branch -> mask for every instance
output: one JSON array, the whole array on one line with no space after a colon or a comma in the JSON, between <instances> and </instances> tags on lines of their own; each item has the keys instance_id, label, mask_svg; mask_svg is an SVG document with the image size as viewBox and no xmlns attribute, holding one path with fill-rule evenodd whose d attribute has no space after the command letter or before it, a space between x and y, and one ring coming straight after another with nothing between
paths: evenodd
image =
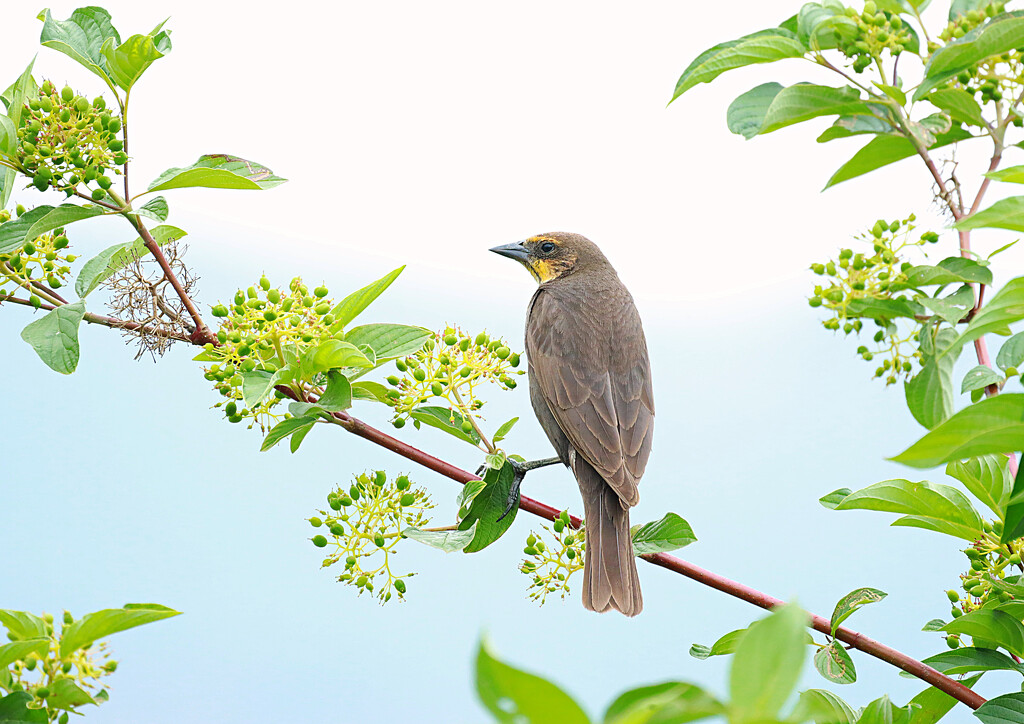
<instances>
[{"instance_id":1,"label":"branch","mask_svg":"<svg viewBox=\"0 0 1024 724\"><path fill-rule=\"evenodd\" d=\"M192 343L193 341L187 337L158 328L151 328L139 323L87 312L83 315L83 321L93 324L97 324L115 329L126 329L164 337L178 341ZM35 307L30 300L8 295L0 294L0 303L8 302L25 306ZM42 301L38 308L49 311L63 305L54 305Z\"/></svg>"},{"instance_id":2,"label":"branch","mask_svg":"<svg viewBox=\"0 0 1024 724\"><path fill-rule=\"evenodd\" d=\"M910 673L974 709L978 708L987 701L971 689L917 660L892 648L852 630L840 627L836 633L836 638L857 649ZM399 440L346 413L335 413L335 417L346 430L462 484L481 478ZM701 568L680 558L664 553L640 555L645 561L683 575L697 582L765 609L771 609L784 604L781 600ZM520 509L552 522L559 514L560 510L541 502L522 495L519 505ZM830 620L810 613L812 629L831 636ZM578 529L583 522L578 517L570 516L571 525Z\"/></svg>"}]
</instances>

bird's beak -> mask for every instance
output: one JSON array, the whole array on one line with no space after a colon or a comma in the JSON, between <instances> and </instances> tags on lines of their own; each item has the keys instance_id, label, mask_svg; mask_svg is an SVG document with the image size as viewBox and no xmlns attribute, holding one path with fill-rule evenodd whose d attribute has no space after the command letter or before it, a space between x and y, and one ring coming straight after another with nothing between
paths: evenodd
<instances>
[{"instance_id":1,"label":"bird's beak","mask_svg":"<svg viewBox=\"0 0 1024 724\"><path fill-rule=\"evenodd\" d=\"M523 241L521 241L493 247L489 250L495 253L515 260L523 264L528 264L529 252Z\"/></svg>"}]
</instances>

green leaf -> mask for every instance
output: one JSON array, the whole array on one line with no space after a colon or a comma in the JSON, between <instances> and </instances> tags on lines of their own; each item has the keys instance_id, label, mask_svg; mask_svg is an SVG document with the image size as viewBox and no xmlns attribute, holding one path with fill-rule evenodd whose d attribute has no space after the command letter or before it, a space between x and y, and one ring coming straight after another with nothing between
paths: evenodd
<instances>
[{"instance_id":1,"label":"green leaf","mask_svg":"<svg viewBox=\"0 0 1024 724\"><path fill-rule=\"evenodd\" d=\"M1013 661L1010 657L1003 653L992 649L968 647L964 647L944 652L925 659L921 662L949 676L953 676L967 673L997 670L1011 670L1024 674L1024 666Z\"/></svg>"},{"instance_id":2,"label":"green leaf","mask_svg":"<svg viewBox=\"0 0 1024 724\"><path fill-rule=\"evenodd\" d=\"M476 661L476 691L484 707L489 710L496 720L504 724L520 724L524 722L570 724L589 724L589 719L581 708L562 690L547 680L512 667L496 658L485 640L481 639Z\"/></svg>"},{"instance_id":3,"label":"green leaf","mask_svg":"<svg viewBox=\"0 0 1024 724\"><path fill-rule=\"evenodd\" d=\"M808 49L801 43L793 32L780 28L772 28L717 45L701 53L684 71L677 82L672 101L697 84L709 82L724 72L749 65L772 62L783 59L802 57Z\"/></svg>"},{"instance_id":4,"label":"green leaf","mask_svg":"<svg viewBox=\"0 0 1024 724\"><path fill-rule=\"evenodd\" d=\"M806 654L805 630L808 615L795 604L788 604L773 610L771 615L751 625L739 644L730 670L731 724L754 722L775 717L796 686Z\"/></svg>"},{"instance_id":5,"label":"green leaf","mask_svg":"<svg viewBox=\"0 0 1024 724\"><path fill-rule=\"evenodd\" d=\"M345 341L359 347L366 345L373 349L378 366L388 360L413 354L419 351L427 340L433 336L431 331L421 327L399 324L370 324L353 328L345 334Z\"/></svg>"},{"instance_id":6,"label":"green leaf","mask_svg":"<svg viewBox=\"0 0 1024 724\"><path fill-rule=\"evenodd\" d=\"M947 113L955 121L981 127L985 125L980 106L971 94L959 88L948 88L935 91L927 96L926 100Z\"/></svg>"},{"instance_id":7,"label":"green leaf","mask_svg":"<svg viewBox=\"0 0 1024 724\"><path fill-rule=\"evenodd\" d=\"M990 699L975 711L975 716L985 724L1024 724L1024 693L1012 693L1003 695Z\"/></svg>"},{"instance_id":8,"label":"green leaf","mask_svg":"<svg viewBox=\"0 0 1024 724\"><path fill-rule=\"evenodd\" d=\"M1001 543L1008 543L1024 535L1024 471L1024 466L1018 468L1009 497L1005 515L1004 528L1000 538Z\"/></svg>"},{"instance_id":9,"label":"green leaf","mask_svg":"<svg viewBox=\"0 0 1024 724\"><path fill-rule=\"evenodd\" d=\"M330 412L336 412L349 409L352 403L352 390L349 380L338 371L334 370L328 372L328 381L324 393L316 404Z\"/></svg>"},{"instance_id":10,"label":"green leaf","mask_svg":"<svg viewBox=\"0 0 1024 724\"><path fill-rule=\"evenodd\" d=\"M925 314L925 308L920 304L910 299L898 298L889 299L869 297L852 300L847 306L846 313L848 317L864 317L883 321L887 321L898 318L912 318Z\"/></svg>"},{"instance_id":11,"label":"green leaf","mask_svg":"<svg viewBox=\"0 0 1024 724\"><path fill-rule=\"evenodd\" d=\"M893 129L893 124L874 116L860 115L841 116L817 138L817 143L824 143L832 140L867 134L876 134L891 133ZM871 104L878 114L885 112L884 107Z\"/></svg>"},{"instance_id":12,"label":"green leaf","mask_svg":"<svg viewBox=\"0 0 1024 724\"><path fill-rule=\"evenodd\" d=\"M78 206L74 204L64 204L58 207L44 205L34 208L16 219L0 224L0 253L8 253L21 247L24 243L52 230L74 222L103 214L104 210L97 206Z\"/></svg>"},{"instance_id":13,"label":"green leaf","mask_svg":"<svg viewBox=\"0 0 1024 724\"><path fill-rule=\"evenodd\" d=\"M934 266L928 265L912 266L903 273L907 276L906 286L915 288L932 285L944 285L954 283L978 283L992 285L993 278L987 262L981 262L957 256L944 259Z\"/></svg>"},{"instance_id":14,"label":"green leaf","mask_svg":"<svg viewBox=\"0 0 1024 724\"><path fill-rule=\"evenodd\" d=\"M986 173L985 176L994 180L1005 182L1021 184L1024 183L1024 165L1009 167Z\"/></svg>"},{"instance_id":15,"label":"green leaf","mask_svg":"<svg viewBox=\"0 0 1024 724\"><path fill-rule=\"evenodd\" d=\"M965 284L952 294L942 298L922 296L918 298L921 304L934 313L940 318L951 325L955 325L969 313L974 308L974 292L971 286Z\"/></svg>"},{"instance_id":16,"label":"green leaf","mask_svg":"<svg viewBox=\"0 0 1024 724\"><path fill-rule=\"evenodd\" d=\"M506 461L500 469L488 467L484 474L485 488L473 497L466 514L458 525L459 530L475 528L476 533L472 540L463 550L468 554L482 550L500 538L512 524L518 511L518 497L509 513L501 521L497 520L505 512L515 476L515 471L510 461Z\"/></svg>"},{"instance_id":17,"label":"green leaf","mask_svg":"<svg viewBox=\"0 0 1024 724\"><path fill-rule=\"evenodd\" d=\"M108 76L125 91L129 91L151 64L165 55L170 49L169 33L163 32L156 36L135 34L122 43L117 44L113 38L108 38L100 49L105 62Z\"/></svg>"},{"instance_id":18,"label":"green leaf","mask_svg":"<svg viewBox=\"0 0 1024 724\"><path fill-rule=\"evenodd\" d=\"M667 682L656 685L640 687L623 693L610 705L603 718L604 724L681 724L723 714L726 710L719 701L698 686L683 682Z\"/></svg>"},{"instance_id":19,"label":"green leaf","mask_svg":"<svg viewBox=\"0 0 1024 724\"><path fill-rule=\"evenodd\" d=\"M995 228L1019 231L1024 231L1024 196L1014 196L996 201L992 206L965 217L953 224L953 228L963 231L984 228Z\"/></svg>"},{"instance_id":20,"label":"green leaf","mask_svg":"<svg viewBox=\"0 0 1024 724\"><path fill-rule=\"evenodd\" d=\"M373 362L358 348L350 342L333 339L329 339L320 344L315 350L308 354L309 361L313 373L324 372L330 370L350 367L365 368L373 368Z\"/></svg>"},{"instance_id":21,"label":"green leaf","mask_svg":"<svg viewBox=\"0 0 1024 724\"><path fill-rule=\"evenodd\" d=\"M243 401L248 409L253 409L266 399L272 392L280 377L278 372L271 373L265 370L242 371L243 382L242 387Z\"/></svg>"},{"instance_id":22,"label":"green leaf","mask_svg":"<svg viewBox=\"0 0 1024 724\"><path fill-rule=\"evenodd\" d=\"M162 606L151 606L144 604L129 604L119 609L106 609L87 614L63 629L59 649L61 658L65 658L75 651L99 640L118 632L178 615L178 611Z\"/></svg>"},{"instance_id":23,"label":"green leaf","mask_svg":"<svg viewBox=\"0 0 1024 724\"><path fill-rule=\"evenodd\" d=\"M37 638L45 638L47 635L44 621L33 614L26 612L0 609L0 621L15 638L15 640L21 640Z\"/></svg>"},{"instance_id":24,"label":"green leaf","mask_svg":"<svg viewBox=\"0 0 1024 724\"><path fill-rule=\"evenodd\" d=\"M845 16L842 3L826 0L822 2L814 2L803 4L797 16L797 37L806 47L814 49L835 49L840 39L847 41L854 39L857 34L857 24L850 18Z\"/></svg>"},{"instance_id":25,"label":"green leaf","mask_svg":"<svg viewBox=\"0 0 1024 724\"><path fill-rule=\"evenodd\" d=\"M925 632L941 631L946 624L945 620L939 619L932 619L923 626L921 630Z\"/></svg>"},{"instance_id":26,"label":"green leaf","mask_svg":"<svg viewBox=\"0 0 1024 724\"><path fill-rule=\"evenodd\" d=\"M387 396L388 388L381 383L370 381L358 381L351 384L352 397L355 399L368 400L380 402L387 404L390 400Z\"/></svg>"},{"instance_id":27,"label":"green leaf","mask_svg":"<svg viewBox=\"0 0 1024 724\"><path fill-rule=\"evenodd\" d=\"M843 597L837 604L831 618L831 635L835 638L835 634L841 623L862 606L880 601L886 597L887 593L877 589L865 587L856 589Z\"/></svg>"},{"instance_id":28,"label":"green leaf","mask_svg":"<svg viewBox=\"0 0 1024 724\"><path fill-rule=\"evenodd\" d=\"M506 438L514 426L518 421L520 417L514 417L502 424L495 433L492 440L495 444Z\"/></svg>"},{"instance_id":29,"label":"green leaf","mask_svg":"<svg viewBox=\"0 0 1024 724\"><path fill-rule=\"evenodd\" d=\"M933 356L923 356L923 367L912 379L904 383L907 406L916 420L926 428L931 429L945 421L953 412L954 401L953 382L952 377L955 359L948 356L937 359Z\"/></svg>"},{"instance_id":30,"label":"green leaf","mask_svg":"<svg viewBox=\"0 0 1024 724\"><path fill-rule=\"evenodd\" d=\"M759 134L766 114L776 95L784 88L780 83L770 82L758 86L736 98L729 106L727 112L727 126L730 131L749 140Z\"/></svg>"},{"instance_id":31,"label":"green leaf","mask_svg":"<svg viewBox=\"0 0 1024 724\"><path fill-rule=\"evenodd\" d=\"M269 169L257 163L226 154L212 154L202 156L193 164L187 167L168 169L151 183L146 193L179 188L197 187L248 190L270 189L286 182L286 180L277 176Z\"/></svg>"},{"instance_id":32,"label":"green leaf","mask_svg":"<svg viewBox=\"0 0 1024 724\"><path fill-rule=\"evenodd\" d=\"M1006 283L992 298L971 320L959 339L957 344L962 345L988 333L1002 330L1008 325L1024 318L1024 277L1017 277Z\"/></svg>"},{"instance_id":33,"label":"green leaf","mask_svg":"<svg viewBox=\"0 0 1024 724\"><path fill-rule=\"evenodd\" d=\"M119 270L150 253L140 236L134 240L109 247L85 263L80 271L75 283L75 290L80 298L84 298L98 287L103 282ZM186 232L174 226L163 225L153 228L150 233L159 246L186 236Z\"/></svg>"},{"instance_id":34,"label":"green leaf","mask_svg":"<svg viewBox=\"0 0 1024 724\"><path fill-rule=\"evenodd\" d=\"M1005 507L1010 497L1010 492L1013 486L1013 480L1009 472L1007 457L1002 455L983 455L962 461L955 460L946 465L946 474L961 482L974 496L988 507L999 518L1003 517Z\"/></svg>"},{"instance_id":35,"label":"green leaf","mask_svg":"<svg viewBox=\"0 0 1024 724\"><path fill-rule=\"evenodd\" d=\"M632 533L632 540L634 555L639 556L650 553L664 552L679 549L697 540L689 523L675 513L668 512L660 520L647 523Z\"/></svg>"},{"instance_id":36,"label":"green leaf","mask_svg":"<svg viewBox=\"0 0 1024 724\"><path fill-rule=\"evenodd\" d=\"M1024 625L1012 616L1002 611L990 609L977 609L957 618L945 625L942 630L954 634L964 634L989 641L996 642L1011 653L1019 657L1024 653Z\"/></svg>"},{"instance_id":37,"label":"green leaf","mask_svg":"<svg viewBox=\"0 0 1024 724\"><path fill-rule=\"evenodd\" d=\"M852 658L840 642L832 640L829 644L816 652L813 659L816 668L822 676L833 683L840 684L847 684L854 683L857 677L855 667Z\"/></svg>"},{"instance_id":38,"label":"green leaf","mask_svg":"<svg viewBox=\"0 0 1024 724\"><path fill-rule=\"evenodd\" d=\"M44 658L49 649L50 642L49 638L30 638L24 640L14 641L0 646L0 669L4 669L16 661L25 661L32 653L40 658Z\"/></svg>"},{"instance_id":39,"label":"green leaf","mask_svg":"<svg viewBox=\"0 0 1024 724\"><path fill-rule=\"evenodd\" d=\"M802 83L781 90L774 98L766 113L759 133L766 134L784 127L822 116L831 115L872 115L872 110L866 102L861 99L859 90L849 87L838 88Z\"/></svg>"},{"instance_id":40,"label":"green leaf","mask_svg":"<svg viewBox=\"0 0 1024 724\"><path fill-rule=\"evenodd\" d=\"M969 11L982 9L989 4L990 0L953 0L948 15L948 20L952 21L961 16L966 16Z\"/></svg>"},{"instance_id":41,"label":"green leaf","mask_svg":"<svg viewBox=\"0 0 1024 724\"><path fill-rule=\"evenodd\" d=\"M902 135L879 135L863 147L846 163L837 170L825 185L825 189L909 157L916 155L917 151L913 143ZM939 148L965 139L972 138L971 134L955 126L947 133L939 135L931 148Z\"/></svg>"},{"instance_id":42,"label":"green leaf","mask_svg":"<svg viewBox=\"0 0 1024 724\"><path fill-rule=\"evenodd\" d=\"M834 510L842 501L852 493L852 490L844 487L831 492L819 499L819 502L823 507Z\"/></svg>"},{"instance_id":43,"label":"green leaf","mask_svg":"<svg viewBox=\"0 0 1024 724\"><path fill-rule=\"evenodd\" d=\"M51 684L51 693L47 700L48 706L53 709L73 711L76 707L88 704L98 705L97 701L86 691L78 686L73 680L65 678L57 680Z\"/></svg>"},{"instance_id":44,"label":"green leaf","mask_svg":"<svg viewBox=\"0 0 1024 724\"><path fill-rule=\"evenodd\" d=\"M24 691L19 691L0 698L0 724L46 724L50 721L45 709L28 708L28 704L33 703L33 697Z\"/></svg>"},{"instance_id":45,"label":"green leaf","mask_svg":"<svg viewBox=\"0 0 1024 724\"><path fill-rule=\"evenodd\" d=\"M699 644L692 644L689 652L692 657L703 660L713 656L726 655L734 653L744 635L749 631L745 628L732 631L722 636L710 647L703 646Z\"/></svg>"},{"instance_id":46,"label":"green leaf","mask_svg":"<svg viewBox=\"0 0 1024 724\"><path fill-rule=\"evenodd\" d=\"M990 57L1008 52L1024 45L1024 13L1017 11L999 15L961 37L948 43L934 52L926 65L924 78L914 94L914 101L923 99L934 89L945 84L949 80L978 63Z\"/></svg>"},{"instance_id":47,"label":"green leaf","mask_svg":"<svg viewBox=\"0 0 1024 724\"><path fill-rule=\"evenodd\" d=\"M475 446L480 443L480 438L475 429L466 433L461 426L464 419L460 412L437 406L424 406L413 409L409 415L415 420L444 431Z\"/></svg>"},{"instance_id":48,"label":"green leaf","mask_svg":"<svg viewBox=\"0 0 1024 724\"><path fill-rule=\"evenodd\" d=\"M888 696L884 695L868 704L862 711L857 721L857 724L892 724L896 723L903 724L906 720L906 713L901 718L897 712L901 711L897 708L894 708Z\"/></svg>"},{"instance_id":49,"label":"green leaf","mask_svg":"<svg viewBox=\"0 0 1024 724\"><path fill-rule=\"evenodd\" d=\"M836 510L862 509L904 514L910 519L897 521L894 525L910 525L935 529L920 519L932 520L947 524L942 526L942 531L972 541L982 535L982 520L967 498L956 489L948 486L921 481L916 483L900 479L879 482L854 492L843 500Z\"/></svg>"},{"instance_id":50,"label":"green leaf","mask_svg":"<svg viewBox=\"0 0 1024 724\"><path fill-rule=\"evenodd\" d=\"M906 450L891 459L911 467L928 468L956 460L988 454L1014 452L1024 447L1024 395L1004 393L972 405L960 411L932 430Z\"/></svg>"},{"instance_id":51,"label":"green leaf","mask_svg":"<svg viewBox=\"0 0 1024 724\"><path fill-rule=\"evenodd\" d=\"M961 386L961 393L965 393L974 390L982 389L994 384L998 385L1004 381L1004 378L989 367L984 365L977 365L966 373Z\"/></svg>"},{"instance_id":52,"label":"green leaf","mask_svg":"<svg viewBox=\"0 0 1024 724\"><path fill-rule=\"evenodd\" d=\"M829 691L820 689L808 689L801 694L788 720L794 722L801 722L811 720L818 724L855 724L857 716L849 705L839 697Z\"/></svg>"},{"instance_id":53,"label":"green leaf","mask_svg":"<svg viewBox=\"0 0 1024 724\"><path fill-rule=\"evenodd\" d=\"M284 420L279 423L268 432L261 446L260 451L263 452L273 447L282 440L301 431L305 435L310 427L317 421L318 416L310 416L308 417L295 417Z\"/></svg>"},{"instance_id":54,"label":"green leaf","mask_svg":"<svg viewBox=\"0 0 1024 724\"><path fill-rule=\"evenodd\" d=\"M168 218L169 212L169 208L166 199L162 196L156 196L135 211L138 215L150 218L159 222L163 222Z\"/></svg>"},{"instance_id":55,"label":"green leaf","mask_svg":"<svg viewBox=\"0 0 1024 724\"><path fill-rule=\"evenodd\" d=\"M997 366L1005 371L1010 367L1017 368L1024 366L1024 332L1015 335L1006 340L1002 345L997 355L996 360Z\"/></svg>"},{"instance_id":56,"label":"green leaf","mask_svg":"<svg viewBox=\"0 0 1024 724\"><path fill-rule=\"evenodd\" d=\"M120 37L111 22L111 17L107 11L99 7L82 7L72 12L68 20L58 21L53 19L48 8L38 15L44 22L40 41L42 45L59 51L67 55L101 78L113 91L113 83L106 70L106 62L100 50L108 39L120 45Z\"/></svg>"},{"instance_id":57,"label":"green leaf","mask_svg":"<svg viewBox=\"0 0 1024 724\"><path fill-rule=\"evenodd\" d=\"M73 304L59 306L25 327L21 333L21 338L32 346L43 362L52 369L62 374L72 374L78 365L80 351L78 336L78 329L85 312L85 305L82 300Z\"/></svg>"},{"instance_id":58,"label":"green leaf","mask_svg":"<svg viewBox=\"0 0 1024 724\"><path fill-rule=\"evenodd\" d=\"M455 530L432 531L411 527L402 530L402 536L420 542L448 553L462 551L473 539L476 533L475 525L464 531Z\"/></svg>"},{"instance_id":59,"label":"green leaf","mask_svg":"<svg viewBox=\"0 0 1024 724\"><path fill-rule=\"evenodd\" d=\"M25 107L25 98L36 96L37 86L31 74L34 63L34 58L18 79L3 94L7 109L4 134L6 147L0 146L0 152L8 156L16 154L17 140L16 135L12 135L21 123L21 117ZM3 167L0 171L0 208L6 208L18 174L13 168Z\"/></svg>"},{"instance_id":60,"label":"green leaf","mask_svg":"<svg viewBox=\"0 0 1024 724\"><path fill-rule=\"evenodd\" d=\"M403 265L376 281L350 294L334 307L330 312L336 319L335 324L346 326L388 288L404 269Z\"/></svg>"},{"instance_id":61,"label":"green leaf","mask_svg":"<svg viewBox=\"0 0 1024 724\"><path fill-rule=\"evenodd\" d=\"M487 484L484 480L470 480L462 487L456 500L459 518L463 518L468 514L469 508L476 496L486 488Z\"/></svg>"}]
</instances>

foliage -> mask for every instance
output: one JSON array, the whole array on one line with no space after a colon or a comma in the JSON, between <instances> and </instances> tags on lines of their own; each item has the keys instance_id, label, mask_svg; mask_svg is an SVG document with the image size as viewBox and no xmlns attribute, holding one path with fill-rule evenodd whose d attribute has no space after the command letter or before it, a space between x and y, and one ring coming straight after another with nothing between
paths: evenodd
<instances>
[{"instance_id":1,"label":"foliage","mask_svg":"<svg viewBox=\"0 0 1024 724\"><path fill-rule=\"evenodd\" d=\"M77 620L64 610L60 632L56 631L53 614L36 615L22 611L0 610L0 622L6 629L9 643L0 646L0 705L0 721L68 723L69 713L80 714L79 708L88 704L97 705L109 700L108 685L102 680L116 671L118 662L110 658L106 643L100 641L111 634L177 615L177 611L155 604L126 604L123 608L103 610L87 614Z\"/></svg>"}]
</instances>

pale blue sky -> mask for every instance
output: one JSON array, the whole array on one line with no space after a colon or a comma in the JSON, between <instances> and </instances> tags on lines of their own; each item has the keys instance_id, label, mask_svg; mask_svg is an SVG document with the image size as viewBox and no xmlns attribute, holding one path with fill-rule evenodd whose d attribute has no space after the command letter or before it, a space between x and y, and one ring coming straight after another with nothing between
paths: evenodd
<instances>
[{"instance_id":1,"label":"pale blue sky","mask_svg":"<svg viewBox=\"0 0 1024 724\"><path fill-rule=\"evenodd\" d=\"M682 554L701 565L827 616L838 598L853 588L872 585L891 595L848 621L851 627L921 658L945 648L938 635L918 632L928 619L949 615L943 590L953 586L963 561L956 541L919 530L887 527L890 515L826 511L815 501L825 492L918 473L884 462L920 435L896 388L884 390L852 351L857 344L822 331L804 300L813 281L806 269L877 218L929 213L928 181L912 164L817 195L825 180L858 144L815 146L812 130L788 130L748 143L726 132L723 115L730 98L775 75L757 68L663 108L679 71L707 45L776 23L796 9L781 3L741 3L722 18L712 4L656 3L625 13L581 4L519 3L514 12L472 3L368 7L345 3L312 11L238 14L243 5L171 2L158 15L121 0L108 4L125 36L173 14L175 51L153 71L153 88L136 94L141 180L207 152L233 152L265 163L293 182L267 193L187 191L170 198L173 223L186 229L203 303L211 304L266 273L281 283L300 273L342 295L404 263L409 269L364 319L487 329L518 341L532 280L486 248L551 228L584 232L604 248L637 298L651 348L658 414L654 450L633 521L644 522L672 510L688 519L700 540ZM415 571L408 602L382 608L321 572L306 521L332 486L367 468L409 473L433 492L441 516L454 514L455 485L340 431L315 431L297 456L282 448L260 454L258 434L224 423L189 348L176 348L158 364L138 361L110 329L83 328L80 370L66 379L46 369L17 335L32 315L19 307L0 314L6 371L0 546L5 552L0 607L82 613L131 601L159 601L185 615L111 638L119 668L108 703L88 716L97 723L370 721L477 722L489 720L472 693L471 664L479 634L488 632L498 653L519 666L552 676L594 715L629 686L671 679L691 680L724 691L724 660L696 661L686 650L750 622L760 611L665 571L640 564L646 611L636 620L584 613L577 598L539 608L525 599L525 578L515 571L530 524L525 514L502 541L478 555L447 555L407 542L402 558ZM549 454L523 387L492 398L491 422L523 416L507 447L530 458ZM854 654L862 682L836 691L858 705L887 692L901 703L922 687L878 661ZM579 511L578 494L568 472L551 468L528 477L525 494ZM407 427L400 436L471 470L479 462L464 444ZM100 223L75 229L71 241L85 257L131 235ZM0 49L1 67L13 78L35 50L15 42ZM43 50L40 65L85 84L56 54ZM8 33L36 35L39 26L28 13ZM1017 683L994 677L982 690L1007 691ZM355 413L382 424L382 411L366 405ZM316 125L300 121L308 107L323 111ZM201 123L189 115L205 103L213 110ZM213 65L227 75L196 82ZM825 686L809 668L805 686Z\"/></svg>"}]
</instances>

